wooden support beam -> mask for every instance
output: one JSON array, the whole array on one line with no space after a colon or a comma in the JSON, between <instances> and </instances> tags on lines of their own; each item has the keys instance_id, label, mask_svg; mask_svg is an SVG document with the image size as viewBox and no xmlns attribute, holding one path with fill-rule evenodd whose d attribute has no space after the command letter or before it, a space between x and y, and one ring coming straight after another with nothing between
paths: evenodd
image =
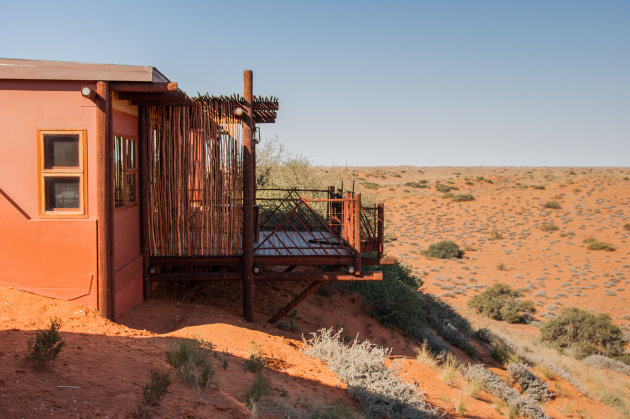
<instances>
[{"instance_id":1,"label":"wooden support beam","mask_svg":"<svg viewBox=\"0 0 630 419\"><path fill-rule=\"evenodd\" d=\"M97 106L96 113L96 149L97 159L96 176L98 177L97 188L97 281L98 296L97 301L99 313L107 319L113 319L113 265L113 193L114 189L112 183L113 171L112 106L111 93L108 82L97 81L96 90L98 96L95 100Z\"/></svg>"},{"instance_id":2,"label":"wooden support beam","mask_svg":"<svg viewBox=\"0 0 630 419\"><path fill-rule=\"evenodd\" d=\"M146 106L139 106L138 128L139 138L139 163L138 167L139 175L139 185L140 193L139 200L141 251L143 262L143 296L145 301L151 298L151 283L148 272L150 260L149 245L148 237L149 233L148 222L148 211L147 207L148 199L147 185L148 171L148 154L147 115Z\"/></svg>"},{"instance_id":3,"label":"wooden support beam","mask_svg":"<svg viewBox=\"0 0 630 419\"><path fill-rule=\"evenodd\" d=\"M238 256L213 257L193 256L188 257L166 256L154 256L150 258L150 265L158 267L161 266L223 266L240 267L242 262L242 257Z\"/></svg>"},{"instance_id":4,"label":"wooden support beam","mask_svg":"<svg viewBox=\"0 0 630 419\"><path fill-rule=\"evenodd\" d=\"M242 276L243 282L243 315L246 320L250 322L254 322L254 275L253 271L254 257L254 195L254 160L253 137L255 129L255 125L253 117L253 74L251 70L244 70L244 114L242 119L243 151L243 227L242 232L243 270Z\"/></svg>"},{"instance_id":5,"label":"wooden support beam","mask_svg":"<svg viewBox=\"0 0 630 419\"><path fill-rule=\"evenodd\" d=\"M285 272L293 272L297 267L297 265L291 265L287 267L284 271Z\"/></svg>"},{"instance_id":6,"label":"wooden support beam","mask_svg":"<svg viewBox=\"0 0 630 419\"><path fill-rule=\"evenodd\" d=\"M361 193L356 193L354 199L354 252L355 250L354 261L355 275L360 275L361 271Z\"/></svg>"},{"instance_id":7,"label":"wooden support beam","mask_svg":"<svg viewBox=\"0 0 630 419\"><path fill-rule=\"evenodd\" d=\"M391 257L371 258L367 258L363 257L361 262L363 266L371 266L378 265L376 266L390 265L394 265L395 263L395 258Z\"/></svg>"},{"instance_id":8,"label":"wooden support beam","mask_svg":"<svg viewBox=\"0 0 630 419\"><path fill-rule=\"evenodd\" d=\"M312 294L324 285L327 281L315 281L304 290L290 302L286 306L281 309L273 316L268 320L269 323L274 324L292 310L303 301L310 295Z\"/></svg>"},{"instance_id":9,"label":"wooden support beam","mask_svg":"<svg viewBox=\"0 0 630 419\"><path fill-rule=\"evenodd\" d=\"M258 274L252 275L256 281L359 281L378 281L382 280L382 272L378 271L372 271L364 272L358 276L343 272L331 272L311 271L309 272L262 272ZM217 271L215 272L181 273L161 273L150 275L150 281L176 281L180 280L184 281L237 281L243 279L243 273L239 272L223 272Z\"/></svg>"},{"instance_id":10,"label":"wooden support beam","mask_svg":"<svg viewBox=\"0 0 630 419\"><path fill-rule=\"evenodd\" d=\"M141 92L122 92L118 94L119 99L123 100L140 101L164 102L173 101L184 101L187 97L186 93L178 90L179 91L153 92L154 93L148 92L149 93Z\"/></svg>"},{"instance_id":11,"label":"wooden support beam","mask_svg":"<svg viewBox=\"0 0 630 419\"><path fill-rule=\"evenodd\" d=\"M110 88L115 91L120 92L141 92L148 93L161 92L178 91L178 82L110 82Z\"/></svg>"}]
</instances>

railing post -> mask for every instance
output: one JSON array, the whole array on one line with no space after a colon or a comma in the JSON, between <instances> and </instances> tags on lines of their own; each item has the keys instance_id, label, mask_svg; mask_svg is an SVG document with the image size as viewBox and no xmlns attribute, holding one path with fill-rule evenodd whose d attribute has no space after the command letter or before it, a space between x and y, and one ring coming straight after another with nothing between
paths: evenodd
<instances>
[{"instance_id":1,"label":"railing post","mask_svg":"<svg viewBox=\"0 0 630 419\"><path fill-rule=\"evenodd\" d=\"M361 194L357 193L354 197L354 246L355 252L354 259L355 275L360 275L361 271Z\"/></svg>"},{"instance_id":2,"label":"railing post","mask_svg":"<svg viewBox=\"0 0 630 419\"><path fill-rule=\"evenodd\" d=\"M384 203L379 203L377 206L377 251L379 260L384 256Z\"/></svg>"},{"instance_id":3,"label":"railing post","mask_svg":"<svg viewBox=\"0 0 630 419\"><path fill-rule=\"evenodd\" d=\"M254 158L253 133L255 126L253 115L253 75L251 70L244 70L244 108L245 112L242 125L243 129L243 217L242 243L243 261L242 267L243 269L243 315L246 320L250 322L254 322L254 278L253 269L254 251L253 247L254 231Z\"/></svg>"}]
</instances>

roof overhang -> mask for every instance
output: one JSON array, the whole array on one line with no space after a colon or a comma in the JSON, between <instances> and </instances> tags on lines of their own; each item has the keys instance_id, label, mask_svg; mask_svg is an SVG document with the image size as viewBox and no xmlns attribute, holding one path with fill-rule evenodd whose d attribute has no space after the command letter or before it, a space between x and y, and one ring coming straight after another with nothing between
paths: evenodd
<instances>
[{"instance_id":1,"label":"roof overhang","mask_svg":"<svg viewBox=\"0 0 630 419\"><path fill-rule=\"evenodd\" d=\"M45 80L71 80L94 81L149 82L169 83L169 79L156 68L151 66L141 66L110 64L102 64L33 60L0 58L0 79Z\"/></svg>"}]
</instances>

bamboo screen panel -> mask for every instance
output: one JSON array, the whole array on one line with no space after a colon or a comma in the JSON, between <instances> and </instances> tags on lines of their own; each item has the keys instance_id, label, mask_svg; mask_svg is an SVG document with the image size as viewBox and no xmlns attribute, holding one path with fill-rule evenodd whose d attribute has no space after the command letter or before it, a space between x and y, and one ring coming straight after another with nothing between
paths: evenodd
<instances>
[{"instance_id":1,"label":"bamboo screen panel","mask_svg":"<svg viewBox=\"0 0 630 419\"><path fill-rule=\"evenodd\" d=\"M231 100L194 100L193 106L147 106L147 131L149 139L147 149L147 202L150 256L230 256L242 254L241 246L242 224L242 127L240 121L233 116L233 109L239 105Z\"/></svg>"}]
</instances>

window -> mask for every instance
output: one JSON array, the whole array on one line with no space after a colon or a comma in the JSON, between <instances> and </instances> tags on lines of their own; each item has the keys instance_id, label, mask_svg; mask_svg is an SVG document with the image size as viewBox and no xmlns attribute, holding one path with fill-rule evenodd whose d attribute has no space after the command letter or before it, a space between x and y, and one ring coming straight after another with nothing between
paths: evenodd
<instances>
[{"instance_id":1,"label":"window","mask_svg":"<svg viewBox=\"0 0 630 419\"><path fill-rule=\"evenodd\" d=\"M55 218L87 216L86 202L87 192L85 160L86 161L85 131L74 131L49 130L38 132L39 199L40 203L40 215L45 218Z\"/></svg>"},{"instance_id":2,"label":"window","mask_svg":"<svg viewBox=\"0 0 630 419\"><path fill-rule=\"evenodd\" d=\"M115 201L115 208L120 208L134 205L137 201L137 143L135 139L128 138L120 136L115 136L114 159L115 187L114 199Z\"/></svg>"}]
</instances>

